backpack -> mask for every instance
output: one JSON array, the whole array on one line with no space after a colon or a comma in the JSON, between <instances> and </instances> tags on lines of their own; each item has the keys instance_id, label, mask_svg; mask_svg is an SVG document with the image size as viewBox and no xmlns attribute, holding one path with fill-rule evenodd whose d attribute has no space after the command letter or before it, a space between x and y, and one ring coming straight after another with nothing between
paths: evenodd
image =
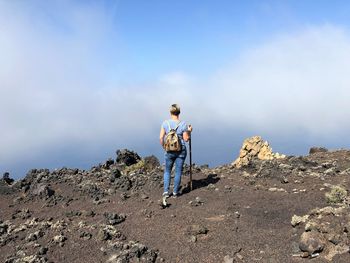
<instances>
[{"instance_id":1,"label":"backpack","mask_svg":"<svg viewBox=\"0 0 350 263\"><path fill-rule=\"evenodd\" d=\"M170 125L168 121L166 121L168 125L169 129L169 133L166 134L164 146L165 151L169 152L172 151L177 152L181 151L182 146L181 142L180 137L176 132L181 122L178 123L175 129L171 129Z\"/></svg>"}]
</instances>

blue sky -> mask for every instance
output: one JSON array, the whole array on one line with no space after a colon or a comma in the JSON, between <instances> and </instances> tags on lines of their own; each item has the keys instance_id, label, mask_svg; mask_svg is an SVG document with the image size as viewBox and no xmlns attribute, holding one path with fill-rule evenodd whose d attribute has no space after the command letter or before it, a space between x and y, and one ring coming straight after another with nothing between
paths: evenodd
<instances>
[{"instance_id":1,"label":"blue sky","mask_svg":"<svg viewBox=\"0 0 350 263\"><path fill-rule=\"evenodd\" d=\"M195 162L216 165L227 163L235 159L244 138L259 134L270 142L275 151L295 155L306 154L310 146L321 145L334 149L349 146L348 132L350 132L348 99L350 95L350 38L349 21L350 5L349 1L162 1L121 0L117 1L15 1L0 0L0 171L8 171L16 177L22 177L31 168L47 167L51 169L64 166L87 168L115 155L115 149L130 148L144 155L156 154L162 160L162 150L158 144L159 124L167 117L169 104L179 103L183 108L182 118L194 125L193 144Z\"/></svg>"}]
</instances>

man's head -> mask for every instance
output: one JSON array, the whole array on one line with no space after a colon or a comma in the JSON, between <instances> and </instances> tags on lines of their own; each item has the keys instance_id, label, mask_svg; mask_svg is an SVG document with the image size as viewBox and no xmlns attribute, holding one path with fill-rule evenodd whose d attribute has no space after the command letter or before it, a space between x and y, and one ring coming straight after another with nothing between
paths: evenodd
<instances>
[{"instance_id":1,"label":"man's head","mask_svg":"<svg viewBox=\"0 0 350 263\"><path fill-rule=\"evenodd\" d=\"M173 115L178 116L180 113L180 106L177 104L172 104L170 108L170 114Z\"/></svg>"}]
</instances>

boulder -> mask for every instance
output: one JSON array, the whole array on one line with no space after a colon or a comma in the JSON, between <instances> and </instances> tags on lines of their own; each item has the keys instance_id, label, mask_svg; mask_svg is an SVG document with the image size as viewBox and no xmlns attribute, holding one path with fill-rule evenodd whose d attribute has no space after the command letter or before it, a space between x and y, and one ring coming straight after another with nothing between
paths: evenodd
<instances>
[{"instance_id":1,"label":"boulder","mask_svg":"<svg viewBox=\"0 0 350 263\"><path fill-rule=\"evenodd\" d=\"M317 153L328 152L328 149L323 147L311 147L309 151L309 154L313 154Z\"/></svg>"},{"instance_id":2,"label":"boulder","mask_svg":"<svg viewBox=\"0 0 350 263\"><path fill-rule=\"evenodd\" d=\"M116 152L117 156L116 161L117 164L124 164L127 166L129 166L135 164L139 161L141 160L141 158L136 152L128 150L129 149L124 149L120 150L117 150Z\"/></svg>"},{"instance_id":3,"label":"boulder","mask_svg":"<svg viewBox=\"0 0 350 263\"><path fill-rule=\"evenodd\" d=\"M11 185L14 181L14 179L10 178L10 174L7 172L6 172L3 174L3 178L2 178L7 184Z\"/></svg>"},{"instance_id":4,"label":"boulder","mask_svg":"<svg viewBox=\"0 0 350 263\"><path fill-rule=\"evenodd\" d=\"M111 165L115 164L114 163L114 160L110 158L108 160L107 159L103 165L102 163L102 168L107 169L109 169Z\"/></svg>"},{"instance_id":5,"label":"boulder","mask_svg":"<svg viewBox=\"0 0 350 263\"><path fill-rule=\"evenodd\" d=\"M314 231L309 231L311 232L304 232L301 237L299 243L299 247L301 251L306 252L310 255L311 255L318 252L322 252L325 246L326 242L326 241L322 235L318 232Z\"/></svg>"},{"instance_id":6,"label":"boulder","mask_svg":"<svg viewBox=\"0 0 350 263\"><path fill-rule=\"evenodd\" d=\"M273 153L271 148L268 142L263 140L260 136L253 136L255 137L248 138L244 141L238 158L233 162L233 166L239 168L248 165L253 158L257 158L261 160L268 160L284 158L287 156L277 153Z\"/></svg>"}]
</instances>

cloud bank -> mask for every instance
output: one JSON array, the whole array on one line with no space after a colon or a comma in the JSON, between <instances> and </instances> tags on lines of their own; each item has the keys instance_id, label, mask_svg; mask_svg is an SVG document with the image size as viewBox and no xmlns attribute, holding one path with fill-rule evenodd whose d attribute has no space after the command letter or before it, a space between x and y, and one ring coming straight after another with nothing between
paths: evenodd
<instances>
[{"instance_id":1,"label":"cloud bank","mask_svg":"<svg viewBox=\"0 0 350 263\"><path fill-rule=\"evenodd\" d=\"M101 153L123 147L138 149L147 154L161 153L158 144L158 134L161 121L168 117L168 106L175 102L181 104L184 118L193 124L195 131L198 162L221 163L224 153L227 160L234 160L234 147L238 151L242 138L261 133L266 139L278 142L305 142L306 138L334 147L339 145L339 136L350 133L350 125L347 121L350 111L348 100L350 96L350 33L344 29L333 25L315 26L271 38L269 42L257 44L255 48L242 51L240 57L231 58L229 53L226 65L209 75L193 76L181 70L166 73L160 72L159 77L147 83L138 83L136 73L127 85L118 80L127 62L127 48L111 23L113 15L102 8L93 6L70 5L61 11L62 16L51 19L40 13L33 17L31 8L0 1L0 118L1 122L0 155L0 172L27 164L22 170L32 168L27 166L31 159L40 164L61 165L78 162L87 157L101 159ZM348 146L350 139L345 138L342 142L344 147ZM54 160L59 155L63 160Z\"/></svg>"}]
</instances>

